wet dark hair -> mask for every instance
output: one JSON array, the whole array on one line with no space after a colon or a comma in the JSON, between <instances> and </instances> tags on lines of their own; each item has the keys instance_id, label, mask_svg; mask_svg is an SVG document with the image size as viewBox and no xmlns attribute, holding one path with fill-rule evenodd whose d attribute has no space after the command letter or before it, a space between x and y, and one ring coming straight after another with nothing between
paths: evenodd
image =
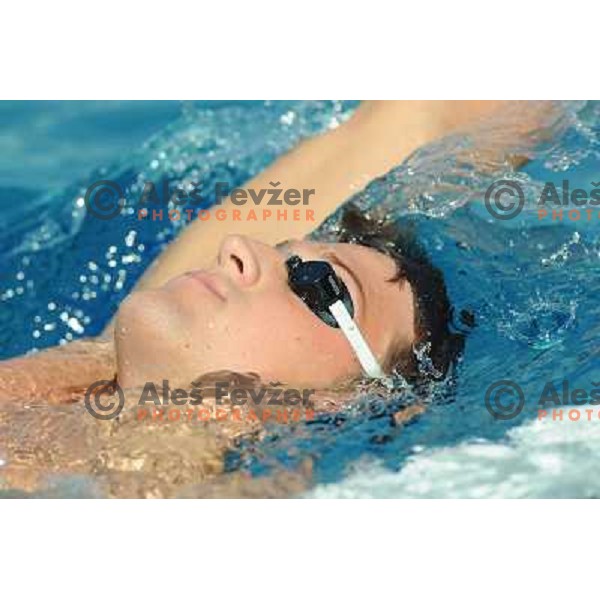
<instances>
[{"instance_id":1,"label":"wet dark hair","mask_svg":"<svg viewBox=\"0 0 600 600\"><path fill-rule=\"evenodd\" d=\"M415 321L414 325L417 339L412 348L399 348L390 352L383 365L385 370L398 372L411 384L444 379L461 355L465 341L465 332L455 329L453 325L454 312L449 300L443 274L431 261L422 246L418 243L414 229L410 224L399 221L386 222L361 211L355 204L350 203L342 210L338 242L359 244L376 250L392 258L397 266L397 272L390 282L408 282L413 292ZM460 315L463 324L473 325L473 318L467 312Z\"/></svg>"}]
</instances>

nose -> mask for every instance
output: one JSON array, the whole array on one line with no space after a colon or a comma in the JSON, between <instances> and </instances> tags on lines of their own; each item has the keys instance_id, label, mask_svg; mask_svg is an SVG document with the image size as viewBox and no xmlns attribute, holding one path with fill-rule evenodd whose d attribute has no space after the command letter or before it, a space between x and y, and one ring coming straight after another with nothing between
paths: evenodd
<instances>
[{"instance_id":1,"label":"nose","mask_svg":"<svg viewBox=\"0 0 600 600\"><path fill-rule=\"evenodd\" d=\"M246 287L254 285L258 280L260 276L260 265L256 255L252 248L250 240L244 236L238 235L229 235L224 238L219 249L217 260L218 264L236 284Z\"/></svg>"}]
</instances>

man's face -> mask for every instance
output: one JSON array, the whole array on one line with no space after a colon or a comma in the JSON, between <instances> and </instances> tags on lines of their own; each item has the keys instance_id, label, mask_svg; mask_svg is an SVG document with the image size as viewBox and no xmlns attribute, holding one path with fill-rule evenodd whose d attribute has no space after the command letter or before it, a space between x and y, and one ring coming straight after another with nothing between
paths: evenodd
<instances>
[{"instance_id":1,"label":"man's face","mask_svg":"<svg viewBox=\"0 0 600 600\"><path fill-rule=\"evenodd\" d=\"M342 331L322 322L288 286L285 260L293 253L305 260L327 260L346 285L354 303L356 322L381 365L389 352L410 346L415 338L412 290L407 282L390 282L397 272L392 259L372 249L350 244L334 244L292 241L272 247L243 236L228 236L223 242L212 268L187 272L171 280L159 289L135 292L122 304L117 316L116 338L119 379L122 385L129 386L165 379L175 383L188 384L203 373L222 370L258 373L263 381L325 387L361 374L360 365Z\"/></svg>"}]
</instances>

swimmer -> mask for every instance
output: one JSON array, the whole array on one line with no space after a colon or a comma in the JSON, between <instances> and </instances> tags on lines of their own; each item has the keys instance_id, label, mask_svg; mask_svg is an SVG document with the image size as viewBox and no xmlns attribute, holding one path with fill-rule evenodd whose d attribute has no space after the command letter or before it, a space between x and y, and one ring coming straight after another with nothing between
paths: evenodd
<instances>
[{"instance_id":1,"label":"swimmer","mask_svg":"<svg viewBox=\"0 0 600 600\"><path fill-rule=\"evenodd\" d=\"M361 351L356 349L333 316L317 315L290 286L290 259L300 260L300 264L328 264L348 300L349 313L376 364L386 375L397 374L412 382L420 377L414 349L426 343L436 373L443 378L462 349L463 335L451 331L452 311L441 272L433 266L410 232L392 224L383 224L370 219L351 204L345 208L342 218L342 233L338 243L321 243L305 240L287 240L272 246L243 235L225 235L211 267L194 269L171 278L162 286L134 291L119 308L115 324L115 369L120 387L131 388L166 379L173 385L186 385L204 373L226 370L239 373L257 373L264 382L281 382L294 386L333 387L369 375L361 360ZM18 373L37 366L36 394L47 393L41 378L61 353L68 358L68 346L53 354L45 353L4 363L19 366ZM103 374L110 379L115 374L106 369ZM78 354L72 353L73 363L78 364Z\"/></svg>"},{"instance_id":2,"label":"swimmer","mask_svg":"<svg viewBox=\"0 0 600 600\"><path fill-rule=\"evenodd\" d=\"M454 317L442 274L432 263L410 230L400 223L385 223L358 210L351 200L342 208L340 234L335 242L318 242L308 237L311 232L371 180L386 173L421 146L455 132L472 131L503 110L505 103L467 102L362 103L348 123L302 143L244 186L259 191L278 181L288 189L315 189L311 202L315 221L208 220L191 222L146 273L120 307L113 321L99 339L78 341L0 363L0 415L3 468L0 488L28 493L47 489L49 475L92 475L101 496L141 497L266 494L263 482L252 492L239 491L250 479L239 475L227 480L225 457L241 436L253 436L261 427L254 421L211 421L194 428L183 422L160 424L153 417L139 421L135 410L124 410L116 420L95 420L82 408L85 389L98 380L117 382L125 392L127 406L135 405L139 388L149 382L187 388L191 382L216 373L255 373L263 383L280 382L292 387L320 388L313 407L320 412L340 410L349 397L336 398L330 387L353 389L356 380L398 374L418 391L423 383L447 377L463 350L465 336L452 328ZM527 119L519 107L519 121L491 145L476 149L483 163L512 161L512 149L540 128L544 115L532 109ZM395 424L407 423L425 409L415 403L394 415ZM292 474L294 493L309 485L310 475ZM290 495L288 482L271 494ZM233 209L229 199L211 210ZM249 204L235 209L249 212Z\"/></svg>"},{"instance_id":3,"label":"swimmer","mask_svg":"<svg viewBox=\"0 0 600 600\"><path fill-rule=\"evenodd\" d=\"M365 376L364 358L368 353L384 374L398 373L410 382L420 377L414 349L425 346L432 364L429 376L444 378L460 353L464 336L452 331L452 311L442 276L409 233L394 225L385 226L349 205L343 215L343 231L337 243L317 243L305 237L357 191L398 164L420 146L454 132L473 127L503 108L504 102L368 102L361 105L350 120L335 130L303 142L246 185L246 189L262 189L279 180L288 188L316 190L311 202L317 222L288 221L271 224L254 220L193 222L153 265L119 309L103 339L79 342L0 363L0 400L60 402L70 399L69 390L82 389L95 380L115 377L123 388L166 379L174 384L187 383L204 373L222 370L257 373L263 380L325 388ZM290 273L286 265L291 256L326 263L345 286L352 305L352 321L364 343L361 352L337 322L325 323L290 286ZM523 135L536 126L535 122L523 124ZM227 200L217 209L227 209ZM249 203L240 210L252 210Z\"/></svg>"}]
</instances>

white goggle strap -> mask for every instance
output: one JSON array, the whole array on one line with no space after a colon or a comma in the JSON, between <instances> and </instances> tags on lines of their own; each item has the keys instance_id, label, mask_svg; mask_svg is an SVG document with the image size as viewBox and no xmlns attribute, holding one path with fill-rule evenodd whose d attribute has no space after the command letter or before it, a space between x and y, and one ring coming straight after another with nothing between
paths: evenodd
<instances>
[{"instance_id":1,"label":"white goggle strap","mask_svg":"<svg viewBox=\"0 0 600 600\"><path fill-rule=\"evenodd\" d=\"M368 377L379 379L388 379L379 364L377 360L343 302L340 300L329 306L329 310L337 322L353 349L353 350L359 361L363 370Z\"/></svg>"}]
</instances>

